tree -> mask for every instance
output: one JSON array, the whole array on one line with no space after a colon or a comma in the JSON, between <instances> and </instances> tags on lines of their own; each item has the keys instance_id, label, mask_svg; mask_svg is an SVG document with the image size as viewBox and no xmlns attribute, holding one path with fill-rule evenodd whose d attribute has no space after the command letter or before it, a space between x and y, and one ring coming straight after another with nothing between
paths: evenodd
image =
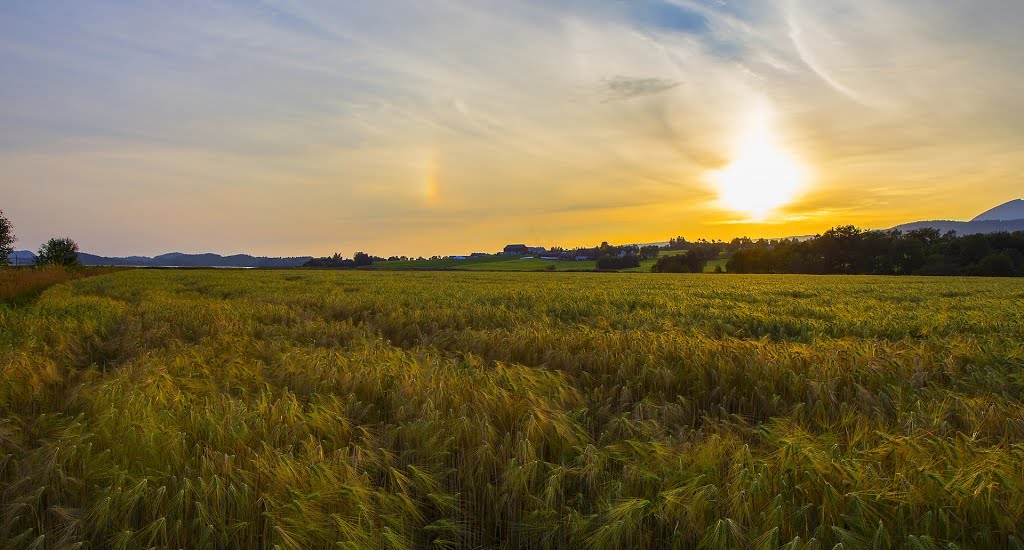
<instances>
[{"instance_id":1,"label":"tree","mask_svg":"<svg viewBox=\"0 0 1024 550\"><path fill-rule=\"evenodd\" d=\"M653 259L658 257L660 250L657 245L648 245L639 248L639 255L641 259Z\"/></svg>"},{"instance_id":2,"label":"tree","mask_svg":"<svg viewBox=\"0 0 1024 550\"><path fill-rule=\"evenodd\" d=\"M657 273L698 273L703 271L707 261L695 250L690 250L683 253L669 256L660 257L652 267L651 271Z\"/></svg>"},{"instance_id":3,"label":"tree","mask_svg":"<svg viewBox=\"0 0 1024 550\"><path fill-rule=\"evenodd\" d=\"M38 251L36 262L39 265L52 265L71 266L79 264L78 255L78 245L71 238L52 238L43 245Z\"/></svg>"},{"instance_id":4,"label":"tree","mask_svg":"<svg viewBox=\"0 0 1024 550\"><path fill-rule=\"evenodd\" d=\"M333 256L329 256L318 258L313 258L304 263L302 267L327 268L351 268L355 267L355 263L353 260L344 258L338 253L334 253Z\"/></svg>"},{"instance_id":5,"label":"tree","mask_svg":"<svg viewBox=\"0 0 1024 550\"><path fill-rule=\"evenodd\" d=\"M610 270L635 268L640 266L640 259L638 255L634 254L626 254L622 257L614 256L608 256L597 259L597 268Z\"/></svg>"},{"instance_id":6,"label":"tree","mask_svg":"<svg viewBox=\"0 0 1024 550\"><path fill-rule=\"evenodd\" d=\"M975 274L983 276L1008 277L1014 275L1014 262L1006 253L997 253L991 254L982 259L975 270Z\"/></svg>"},{"instance_id":7,"label":"tree","mask_svg":"<svg viewBox=\"0 0 1024 550\"><path fill-rule=\"evenodd\" d=\"M353 257L353 260L356 266L365 266L373 264L373 260L369 254L362 252L356 252Z\"/></svg>"},{"instance_id":8,"label":"tree","mask_svg":"<svg viewBox=\"0 0 1024 550\"><path fill-rule=\"evenodd\" d=\"M13 232L11 223L4 216L2 211L0 211L0 266L5 266L9 264L9 258L13 251L13 243L17 240Z\"/></svg>"}]
</instances>

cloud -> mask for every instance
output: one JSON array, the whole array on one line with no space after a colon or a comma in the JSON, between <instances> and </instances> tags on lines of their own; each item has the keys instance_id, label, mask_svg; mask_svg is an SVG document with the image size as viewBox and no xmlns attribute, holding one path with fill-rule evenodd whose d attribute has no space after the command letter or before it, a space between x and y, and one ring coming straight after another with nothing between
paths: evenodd
<instances>
[{"instance_id":1,"label":"cloud","mask_svg":"<svg viewBox=\"0 0 1024 550\"><path fill-rule=\"evenodd\" d=\"M918 214L890 190L930 191L927 206L974 211L1019 185L1024 119L1021 101L1024 6L1007 0L986 3L866 0L726 2L704 0L546 1L331 2L323 0L207 4L185 8L97 0L86 7L71 3L17 3L0 11L0 161L5 168L4 186L19 185L6 210L21 211L19 235L40 240L48 237L46 202L68 219L67 233L87 227L90 241L113 243L105 252L163 252L148 248L175 218L137 219L115 198L119 189L135 209L173 196L176 206L202 221L202 230L178 232L182 247L211 248L207 241L222 238L257 253L319 253L337 235L361 235L379 253L436 253L462 246L474 213L486 212L490 225L472 232L471 249L500 243L527 229L558 239L581 234L583 216L603 204L634 205L634 217L658 201L685 210L687 219L633 220L633 227L678 234L680 223L712 228L722 213L700 207L710 192L704 174L725 164L749 106L767 101L777 113L779 140L820 174L808 210L841 212L853 197L870 194L870 207L900 221ZM405 251L401 220L414 220L418 229L438 221L423 249ZM92 189L113 197L80 211ZM144 230L126 231L116 223L127 216ZM608 227L607 239L631 227L624 221ZM283 209L268 222L247 213ZM277 232L289 235L270 250L263 246ZM955 217L957 212L937 212L927 217Z\"/></svg>"},{"instance_id":2,"label":"cloud","mask_svg":"<svg viewBox=\"0 0 1024 550\"><path fill-rule=\"evenodd\" d=\"M645 96L658 94L672 89L679 85L678 81L659 78L633 78L622 76L616 76L606 80L602 83L606 90L606 101L625 100Z\"/></svg>"}]
</instances>

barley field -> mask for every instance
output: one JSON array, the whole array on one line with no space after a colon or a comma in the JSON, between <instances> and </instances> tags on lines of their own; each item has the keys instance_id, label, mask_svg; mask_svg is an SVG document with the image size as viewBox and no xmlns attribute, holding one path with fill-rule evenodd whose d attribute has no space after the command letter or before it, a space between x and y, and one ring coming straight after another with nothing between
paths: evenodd
<instances>
[{"instance_id":1,"label":"barley field","mask_svg":"<svg viewBox=\"0 0 1024 550\"><path fill-rule=\"evenodd\" d=\"M53 266L26 266L16 268L0 267L0 303L15 305L29 301L48 287L63 282L118 271L120 268L100 267L80 267L68 268Z\"/></svg>"},{"instance_id":2,"label":"barley field","mask_svg":"<svg viewBox=\"0 0 1024 550\"><path fill-rule=\"evenodd\" d=\"M1007 279L542 273L132 270L58 284L26 304L0 307L0 548L476 548L599 549L624 548L1023 548L1024 533L1024 280Z\"/></svg>"}]
</instances>

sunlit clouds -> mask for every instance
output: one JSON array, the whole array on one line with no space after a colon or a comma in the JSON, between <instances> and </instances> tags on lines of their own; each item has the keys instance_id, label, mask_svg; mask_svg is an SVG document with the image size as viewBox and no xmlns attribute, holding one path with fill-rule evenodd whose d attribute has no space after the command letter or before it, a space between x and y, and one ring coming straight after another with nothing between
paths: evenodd
<instances>
[{"instance_id":1,"label":"sunlit clouds","mask_svg":"<svg viewBox=\"0 0 1024 550\"><path fill-rule=\"evenodd\" d=\"M101 1L9 3L0 8L0 205L28 249L58 232L76 237L86 251L105 254L161 253L170 250L295 255L367 250L380 254L426 255L497 249L509 242L572 246L597 242L660 241L680 233L687 237L782 236L820 232L839 222L881 228L920 218L967 218L1020 194L1024 157L1023 2L1000 0L985 3L866 0L731 2L713 0L353 2L209 3L185 7Z\"/></svg>"}]
</instances>

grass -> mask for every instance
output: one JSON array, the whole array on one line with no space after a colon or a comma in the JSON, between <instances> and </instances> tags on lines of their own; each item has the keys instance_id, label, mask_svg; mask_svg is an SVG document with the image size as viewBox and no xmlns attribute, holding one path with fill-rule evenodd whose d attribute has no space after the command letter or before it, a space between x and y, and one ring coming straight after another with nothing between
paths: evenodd
<instances>
[{"instance_id":1,"label":"grass","mask_svg":"<svg viewBox=\"0 0 1024 550\"><path fill-rule=\"evenodd\" d=\"M53 266L46 267L0 267L0 303L15 304L24 303L32 299L47 288L55 284L89 276L113 272L113 268L95 268L79 267L69 268Z\"/></svg>"},{"instance_id":2,"label":"grass","mask_svg":"<svg viewBox=\"0 0 1024 550\"><path fill-rule=\"evenodd\" d=\"M1008 279L541 273L131 270L54 285L30 303L0 310L0 548L835 548L1017 548L1024 526L1024 282Z\"/></svg>"}]
</instances>

